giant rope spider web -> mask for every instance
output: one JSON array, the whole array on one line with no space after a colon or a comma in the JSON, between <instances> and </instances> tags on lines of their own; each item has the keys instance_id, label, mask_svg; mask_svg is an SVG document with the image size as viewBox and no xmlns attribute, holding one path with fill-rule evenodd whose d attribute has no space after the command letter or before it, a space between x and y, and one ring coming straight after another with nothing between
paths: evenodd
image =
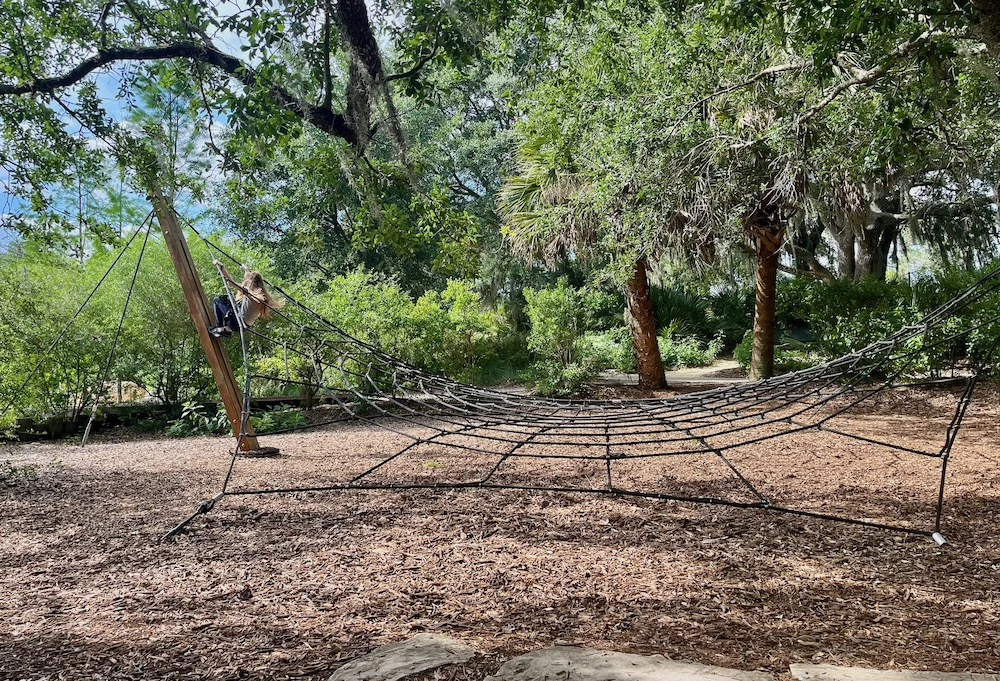
<instances>
[{"instance_id":1,"label":"giant rope spider web","mask_svg":"<svg viewBox=\"0 0 1000 681\"><path fill-rule=\"evenodd\" d=\"M285 309L273 311L280 324L240 328L244 383L240 431L219 492L163 536L173 537L227 496L375 490L510 490L588 494L715 505L811 517L930 537L940 543L949 459L976 385L995 357L1000 319L1000 267L916 322L859 350L810 368L766 380L659 398L595 400L549 399L473 386L425 371L349 334L273 282L267 284L287 301ZM898 460L922 460L934 466L932 516L928 524L887 522L783 504L763 488L760 472L749 469L768 459L741 461L740 452L808 432L839 438L838 452L882 448ZM241 444L247 434L255 385L291 386L326 398L325 416L307 424L269 431L267 436L356 422L393 434L401 444L379 452L372 462L351 462L335 480L319 477L302 483L259 487L233 485ZM857 432L840 424L841 418L859 408L879 410L878 399L895 390L943 383L959 388L938 446L903 444L897 434ZM98 385L107 379L149 236L152 213L119 252L99 282L0 412L6 413L142 231L146 233L112 348ZM266 373L252 360L252 347L282 351L285 361L283 376ZM725 480L722 488L679 484L673 470L710 469L712 477ZM634 468L657 462L662 479L657 485L638 484ZM189 224L188 228L211 250L237 264L236 259ZM456 464L440 470L433 464L445 451ZM298 364L300 376L291 378L289 360ZM96 402L83 439L85 445L97 408ZM226 282L227 294L233 297L235 288ZM825 453L808 454L818 460Z\"/></svg>"},{"instance_id":2,"label":"giant rope spider web","mask_svg":"<svg viewBox=\"0 0 1000 681\"><path fill-rule=\"evenodd\" d=\"M245 432L254 382L282 382L325 394L333 405L331 418L274 431L270 435L353 421L363 422L401 437L400 446L381 452L376 463L345 473L338 481L235 489L231 486L240 448L235 448L220 491L164 536L172 537L226 496L369 490L440 490L491 489L598 494L719 505L808 516L931 537L940 544L948 461L976 384L997 344L996 325L1000 320L993 294L1000 288L1000 269L916 322L855 352L811 368L766 380L656 399L612 400L547 399L473 386L422 370L350 335L276 285L269 284L290 303L277 314L295 334L278 338L254 326L239 329L245 372L243 423ZM883 447L899 455L937 460L939 468L932 528L884 522L780 505L769 497L734 458L734 451L807 431L822 431L858 445ZM838 428L837 418L893 389L946 382L961 386L939 449L919 448ZM681 489L636 489L629 486L629 467L648 460L699 465L710 463L723 472L742 495L691 494ZM247 350L250 343L283 350L286 358L285 377L254 372ZM309 367L309 376L292 381L286 370L289 352ZM427 465L441 457L445 450L461 463L443 472ZM208 247L235 262L228 253L190 228ZM576 466L573 485L559 467ZM401 473L395 465L408 458L415 463ZM586 468L583 485L579 479L579 468Z\"/></svg>"}]
</instances>

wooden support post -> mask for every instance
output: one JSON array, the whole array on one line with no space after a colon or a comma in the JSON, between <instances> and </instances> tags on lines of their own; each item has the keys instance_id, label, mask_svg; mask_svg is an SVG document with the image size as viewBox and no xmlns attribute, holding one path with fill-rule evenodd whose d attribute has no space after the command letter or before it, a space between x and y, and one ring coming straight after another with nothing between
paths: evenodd
<instances>
[{"instance_id":1,"label":"wooden support post","mask_svg":"<svg viewBox=\"0 0 1000 681\"><path fill-rule=\"evenodd\" d=\"M171 201L166 198L158 187L151 187L150 192L155 213L179 279L200 340L216 381L227 415L235 434L240 432L242 406L242 394L235 377L230 360L221 343L209 333L212 324L212 317L202 285L190 253L186 239L176 220ZM251 451L260 449L251 425L248 422L246 434L240 446L241 451Z\"/></svg>"}]
</instances>

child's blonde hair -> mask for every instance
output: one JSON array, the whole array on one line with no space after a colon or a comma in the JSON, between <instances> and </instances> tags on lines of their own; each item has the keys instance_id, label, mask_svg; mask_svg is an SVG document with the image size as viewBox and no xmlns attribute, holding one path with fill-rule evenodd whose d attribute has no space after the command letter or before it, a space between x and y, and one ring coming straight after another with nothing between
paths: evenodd
<instances>
[{"instance_id":1,"label":"child's blonde hair","mask_svg":"<svg viewBox=\"0 0 1000 681\"><path fill-rule=\"evenodd\" d=\"M266 320L270 317L273 310L279 310L283 308L285 303L272 297L266 289L263 277L259 272L253 271L247 271L240 288L236 293L236 301L241 303L248 293L253 300L263 305L260 316Z\"/></svg>"}]
</instances>

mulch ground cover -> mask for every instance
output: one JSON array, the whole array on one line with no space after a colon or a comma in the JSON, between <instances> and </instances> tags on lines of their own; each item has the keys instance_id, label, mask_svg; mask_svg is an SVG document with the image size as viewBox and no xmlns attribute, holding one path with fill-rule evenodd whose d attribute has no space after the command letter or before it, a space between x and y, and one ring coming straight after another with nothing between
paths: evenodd
<instances>
[{"instance_id":1,"label":"mulch ground cover","mask_svg":"<svg viewBox=\"0 0 1000 681\"><path fill-rule=\"evenodd\" d=\"M230 440L219 438L121 440L109 435L84 449L63 443L12 445L0 450L0 679L57 679L325 679L342 663L380 645L430 630L464 639L483 652L470 666L442 671L443 677L471 681L493 672L504 657L555 644L575 644L784 674L792 661L951 671L1000 671L1000 395L987 385L973 401L950 463L944 529L950 543L940 548L925 538L773 513L629 498L491 490L306 493L226 498L174 541L158 542L164 532L217 492L229 461ZM787 506L923 527L933 521L938 460L896 453L825 433L809 432L733 450L733 462L756 484ZM265 439L282 450L281 458L237 461L234 490L333 482L399 448L399 437L363 422ZM845 430L918 448L941 446L956 392L911 390L889 395L841 422ZM629 483L641 487L731 493L718 479L726 470L700 470L696 463L651 459L626 471ZM415 452L412 470L392 474L426 476L447 471L448 451ZM552 471L564 480L573 470Z\"/></svg>"}]
</instances>

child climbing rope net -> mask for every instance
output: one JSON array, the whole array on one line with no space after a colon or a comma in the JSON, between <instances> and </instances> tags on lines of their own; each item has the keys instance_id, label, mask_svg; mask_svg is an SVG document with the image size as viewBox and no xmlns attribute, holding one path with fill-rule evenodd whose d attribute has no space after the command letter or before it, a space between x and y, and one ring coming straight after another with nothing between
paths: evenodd
<instances>
[{"instance_id":1,"label":"child climbing rope net","mask_svg":"<svg viewBox=\"0 0 1000 681\"><path fill-rule=\"evenodd\" d=\"M284 308L284 302L274 298L267 290L264 278L259 272L251 270L247 265L243 265L244 275L241 284L235 280L221 261L216 258L213 262L226 282L237 290L233 301L227 286L227 295L214 298L213 305L217 325L209 330L215 338L227 337L239 332L241 319L243 327L251 327L260 319L267 320L275 310Z\"/></svg>"}]
</instances>

